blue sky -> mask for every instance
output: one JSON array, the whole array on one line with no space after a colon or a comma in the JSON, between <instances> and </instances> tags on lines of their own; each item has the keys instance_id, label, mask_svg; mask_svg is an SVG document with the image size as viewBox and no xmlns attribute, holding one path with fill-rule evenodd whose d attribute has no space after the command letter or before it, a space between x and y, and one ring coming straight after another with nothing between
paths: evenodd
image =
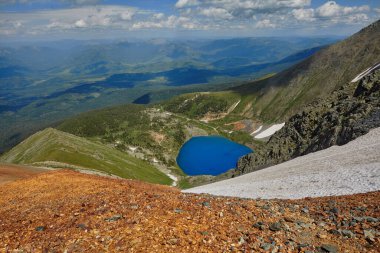
<instances>
[{"instance_id":1,"label":"blue sky","mask_svg":"<svg viewBox=\"0 0 380 253\"><path fill-rule=\"evenodd\" d=\"M311 0L129 0L125 1L117 0L27 0L0 0L0 37L18 39L46 39L50 38L77 39L106 38L149 37L220 37L255 36L317 36L332 35L347 36L380 18L380 0L359 0L333 1Z\"/></svg>"}]
</instances>

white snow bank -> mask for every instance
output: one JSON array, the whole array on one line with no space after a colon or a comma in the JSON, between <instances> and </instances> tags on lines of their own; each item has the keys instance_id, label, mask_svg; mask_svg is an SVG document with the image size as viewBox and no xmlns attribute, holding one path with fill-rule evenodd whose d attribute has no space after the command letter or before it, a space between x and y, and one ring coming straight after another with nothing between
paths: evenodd
<instances>
[{"instance_id":1,"label":"white snow bank","mask_svg":"<svg viewBox=\"0 0 380 253\"><path fill-rule=\"evenodd\" d=\"M239 101L234 104L228 111L227 113L229 114L230 113L235 110L235 109L239 104L241 101L240 99Z\"/></svg>"},{"instance_id":2,"label":"white snow bank","mask_svg":"<svg viewBox=\"0 0 380 253\"><path fill-rule=\"evenodd\" d=\"M261 131L263 127L264 126L260 126L260 127L251 133L250 135L253 135Z\"/></svg>"},{"instance_id":3,"label":"white snow bank","mask_svg":"<svg viewBox=\"0 0 380 253\"><path fill-rule=\"evenodd\" d=\"M272 135L283 127L284 127L285 123L281 123L283 124L276 124L263 131L254 137L256 139L260 139L268 137Z\"/></svg>"},{"instance_id":4,"label":"white snow bank","mask_svg":"<svg viewBox=\"0 0 380 253\"><path fill-rule=\"evenodd\" d=\"M173 180L172 185L173 186L177 186L178 178L172 174L168 173L166 175Z\"/></svg>"},{"instance_id":5,"label":"white snow bank","mask_svg":"<svg viewBox=\"0 0 380 253\"><path fill-rule=\"evenodd\" d=\"M200 193L207 193L216 195L231 196L250 198L262 198L269 199L273 198L292 199L311 197L354 194L380 190L380 127L372 130L366 135L360 137L343 146L334 146L327 149L296 158L287 162L261 170L230 179L199 187L186 190L185 192Z\"/></svg>"},{"instance_id":6,"label":"white snow bank","mask_svg":"<svg viewBox=\"0 0 380 253\"><path fill-rule=\"evenodd\" d=\"M378 68L380 68L380 63L376 64L373 66L369 68L368 68L353 79L351 82L356 82L363 78L365 76L369 74L373 71L377 69Z\"/></svg>"}]
</instances>

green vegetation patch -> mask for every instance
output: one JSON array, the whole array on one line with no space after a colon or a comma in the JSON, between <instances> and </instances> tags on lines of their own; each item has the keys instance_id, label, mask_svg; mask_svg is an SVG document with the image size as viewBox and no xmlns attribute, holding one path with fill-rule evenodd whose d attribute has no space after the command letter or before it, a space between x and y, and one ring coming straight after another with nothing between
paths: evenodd
<instances>
[{"instance_id":1,"label":"green vegetation patch","mask_svg":"<svg viewBox=\"0 0 380 253\"><path fill-rule=\"evenodd\" d=\"M116 175L123 178L127 178L162 184L171 184L172 180L164 174L146 162L108 146L50 128L48 128L35 134L18 145L0 158L2 162L21 164L47 164L62 163L77 166L86 169L93 169L104 173Z\"/></svg>"}]
</instances>

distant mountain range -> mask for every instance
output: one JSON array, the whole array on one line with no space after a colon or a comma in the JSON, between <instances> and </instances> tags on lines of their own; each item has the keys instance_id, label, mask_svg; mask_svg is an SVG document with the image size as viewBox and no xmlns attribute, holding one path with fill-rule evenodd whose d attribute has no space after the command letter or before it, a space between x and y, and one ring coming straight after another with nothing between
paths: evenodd
<instances>
[{"instance_id":1,"label":"distant mountain range","mask_svg":"<svg viewBox=\"0 0 380 253\"><path fill-rule=\"evenodd\" d=\"M133 102L140 103L150 103L160 101L182 93L199 91L222 90L262 76L280 71L308 57L326 45L337 40L333 38L240 38L236 39L188 41L155 40L141 41L65 41L32 43L28 44L18 43L12 45L0 46L0 115L3 124L0 125L0 152L10 148L32 133L38 130L78 113L108 106Z\"/></svg>"}]
</instances>

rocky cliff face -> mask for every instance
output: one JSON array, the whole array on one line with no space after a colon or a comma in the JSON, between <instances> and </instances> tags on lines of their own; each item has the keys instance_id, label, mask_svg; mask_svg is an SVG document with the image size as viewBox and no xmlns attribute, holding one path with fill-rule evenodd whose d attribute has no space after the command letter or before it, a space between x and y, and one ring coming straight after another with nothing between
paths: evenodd
<instances>
[{"instance_id":1,"label":"rocky cliff face","mask_svg":"<svg viewBox=\"0 0 380 253\"><path fill-rule=\"evenodd\" d=\"M380 126L380 69L377 69L365 76L357 82L346 84L325 99L319 100L308 106L301 112L291 117L284 127L274 135L270 139L265 147L240 159L236 170L235 175L243 174L286 161L296 157L327 148L334 145L342 145L358 137L367 133L372 128Z\"/></svg>"}]
</instances>

